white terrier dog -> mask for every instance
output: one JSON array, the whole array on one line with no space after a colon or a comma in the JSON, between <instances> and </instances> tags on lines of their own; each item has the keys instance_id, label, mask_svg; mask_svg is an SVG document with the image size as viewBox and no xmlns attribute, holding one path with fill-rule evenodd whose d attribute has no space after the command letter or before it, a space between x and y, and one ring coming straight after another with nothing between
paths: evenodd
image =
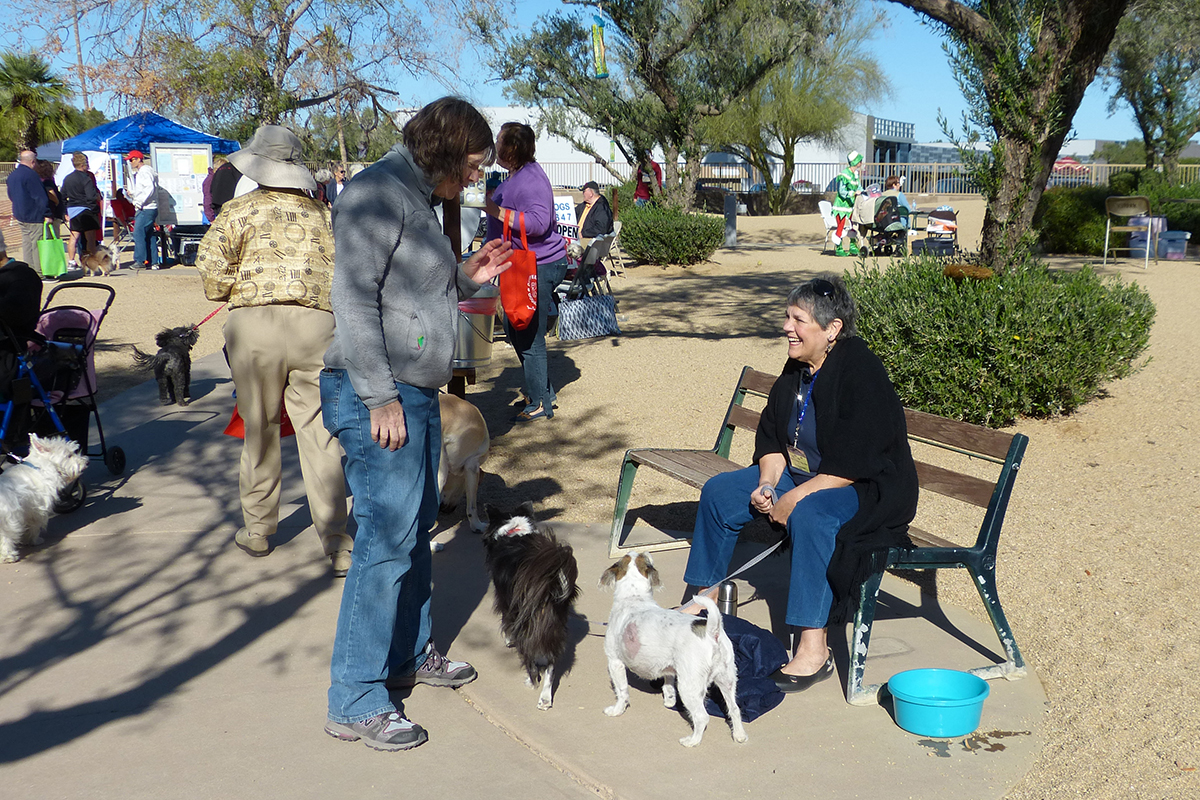
<instances>
[{"instance_id":1,"label":"white terrier dog","mask_svg":"<svg viewBox=\"0 0 1200 800\"><path fill-rule=\"evenodd\" d=\"M664 678L663 701L667 709L676 706L676 689L693 726L692 735L680 739L681 744L691 747L700 743L708 722L704 699L710 684L716 684L724 697L734 740L743 744L747 739L736 700L736 668L732 644L723 627L722 618L715 603L709 597L697 596L694 601L708 611L707 620L658 606L653 597L653 590L660 586L660 578L649 555L632 551L603 573L599 585L613 587L614 599L605 639L609 675L616 697L616 703L603 711L610 716L622 715L630 703L626 668L645 679Z\"/></svg>"},{"instance_id":2,"label":"white terrier dog","mask_svg":"<svg viewBox=\"0 0 1200 800\"><path fill-rule=\"evenodd\" d=\"M9 563L17 561L19 557L17 549L20 544L39 545L51 512L62 491L77 481L88 465L87 457L79 453L79 443L64 437L56 437L43 440L31 433L29 455L20 463L8 466L0 475L0 562Z\"/></svg>"}]
</instances>

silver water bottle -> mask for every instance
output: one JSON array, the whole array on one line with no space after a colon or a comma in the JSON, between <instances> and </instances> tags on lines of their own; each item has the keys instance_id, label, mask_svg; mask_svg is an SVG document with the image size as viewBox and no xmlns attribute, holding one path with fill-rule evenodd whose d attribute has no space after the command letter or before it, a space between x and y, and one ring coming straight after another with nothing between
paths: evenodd
<instances>
[{"instance_id":1,"label":"silver water bottle","mask_svg":"<svg viewBox=\"0 0 1200 800\"><path fill-rule=\"evenodd\" d=\"M730 579L721 583L718 590L717 605L720 612L723 616L737 616L738 594L737 586L735 582Z\"/></svg>"}]
</instances>

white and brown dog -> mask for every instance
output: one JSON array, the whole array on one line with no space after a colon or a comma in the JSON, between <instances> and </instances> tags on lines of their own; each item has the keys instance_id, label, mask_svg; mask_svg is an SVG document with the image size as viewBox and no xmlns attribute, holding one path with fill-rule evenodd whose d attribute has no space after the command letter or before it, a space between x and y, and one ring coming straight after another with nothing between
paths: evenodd
<instances>
[{"instance_id":1,"label":"white and brown dog","mask_svg":"<svg viewBox=\"0 0 1200 800\"><path fill-rule=\"evenodd\" d=\"M616 703L603 711L610 716L622 715L630 703L626 668L645 679L663 678L663 702L667 708L675 707L677 694L691 720L693 732L679 741L688 748L700 743L708 722L704 699L710 685L716 684L725 701L734 740L741 743L747 740L736 699L737 675L732 643L723 627L721 615L711 598L698 596L695 601L709 613L706 619L662 608L653 599L653 591L660 586L660 578L649 555L631 551L603 573L599 585L613 587L614 599L605 639L609 675L616 697Z\"/></svg>"},{"instance_id":2,"label":"white and brown dog","mask_svg":"<svg viewBox=\"0 0 1200 800\"><path fill-rule=\"evenodd\" d=\"M85 276L100 275L108 276L112 272L113 264L112 251L107 247L102 245L97 247L96 251L84 254L81 258L81 266Z\"/></svg>"},{"instance_id":3,"label":"white and brown dog","mask_svg":"<svg viewBox=\"0 0 1200 800\"><path fill-rule=\"evenodd\" d=\"M477 496L482 464L486 459L491 443L486 423L480 411L471 403L454 395L443 393L439 395L442 432L442 440L438 482L442 511L452 511L465 494L467 516L472 530L480 534L487 529L487 522L480 516L477 504Z\"/></svg>"}]
</instances>

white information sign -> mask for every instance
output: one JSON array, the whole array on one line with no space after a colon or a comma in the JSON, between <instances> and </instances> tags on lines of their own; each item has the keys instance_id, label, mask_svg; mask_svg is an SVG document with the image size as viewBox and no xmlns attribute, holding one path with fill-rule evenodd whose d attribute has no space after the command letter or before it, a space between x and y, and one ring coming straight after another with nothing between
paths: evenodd
<instances>
[{"instance_id":1,"label":"white information sign","mask_svg":"<svg viewBox=\"0 0 1200 800\"><path fill-rule=\"evenodd\" d=\"M211 144L181 144L151 143L151 163L156 171L160 188L158 222L164 224L198 225L203 223L203 198L202 185L212 161Z\"/></svg>"},{"instance_id":2,"label":"white information sign","mask_svg":"<svg viewBox=\"0 0 1200 800\"><path fill-rule=\"evenodd\" d=\"M557 222L556 231L568 240L575 241L579 239L579 231L575 211L575 201L571 195L565 196L555 196L554 201L555 214Z\"/></svg>"}]
</instances>

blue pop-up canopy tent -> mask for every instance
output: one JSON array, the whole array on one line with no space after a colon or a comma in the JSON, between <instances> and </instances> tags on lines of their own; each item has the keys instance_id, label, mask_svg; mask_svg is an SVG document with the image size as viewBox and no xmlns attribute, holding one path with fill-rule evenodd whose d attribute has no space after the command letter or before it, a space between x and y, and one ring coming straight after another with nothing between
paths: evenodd
<instances>
[{"instance_id":1,"label":"blue pop-up canopy tent","mask_svg":"<svg viewBox=\"0 0 1200 800\"><path fill-rule=\"evenodd\" d=\"M210 135L180 124L153 112L142 112L101 125L62 142L62 153L89 151L120 155L136 150L149 153L151 143L186 144L210 144L213 152L219 154L228 154L240 149L239 142Z\"/></svg>"}]
</instances>

